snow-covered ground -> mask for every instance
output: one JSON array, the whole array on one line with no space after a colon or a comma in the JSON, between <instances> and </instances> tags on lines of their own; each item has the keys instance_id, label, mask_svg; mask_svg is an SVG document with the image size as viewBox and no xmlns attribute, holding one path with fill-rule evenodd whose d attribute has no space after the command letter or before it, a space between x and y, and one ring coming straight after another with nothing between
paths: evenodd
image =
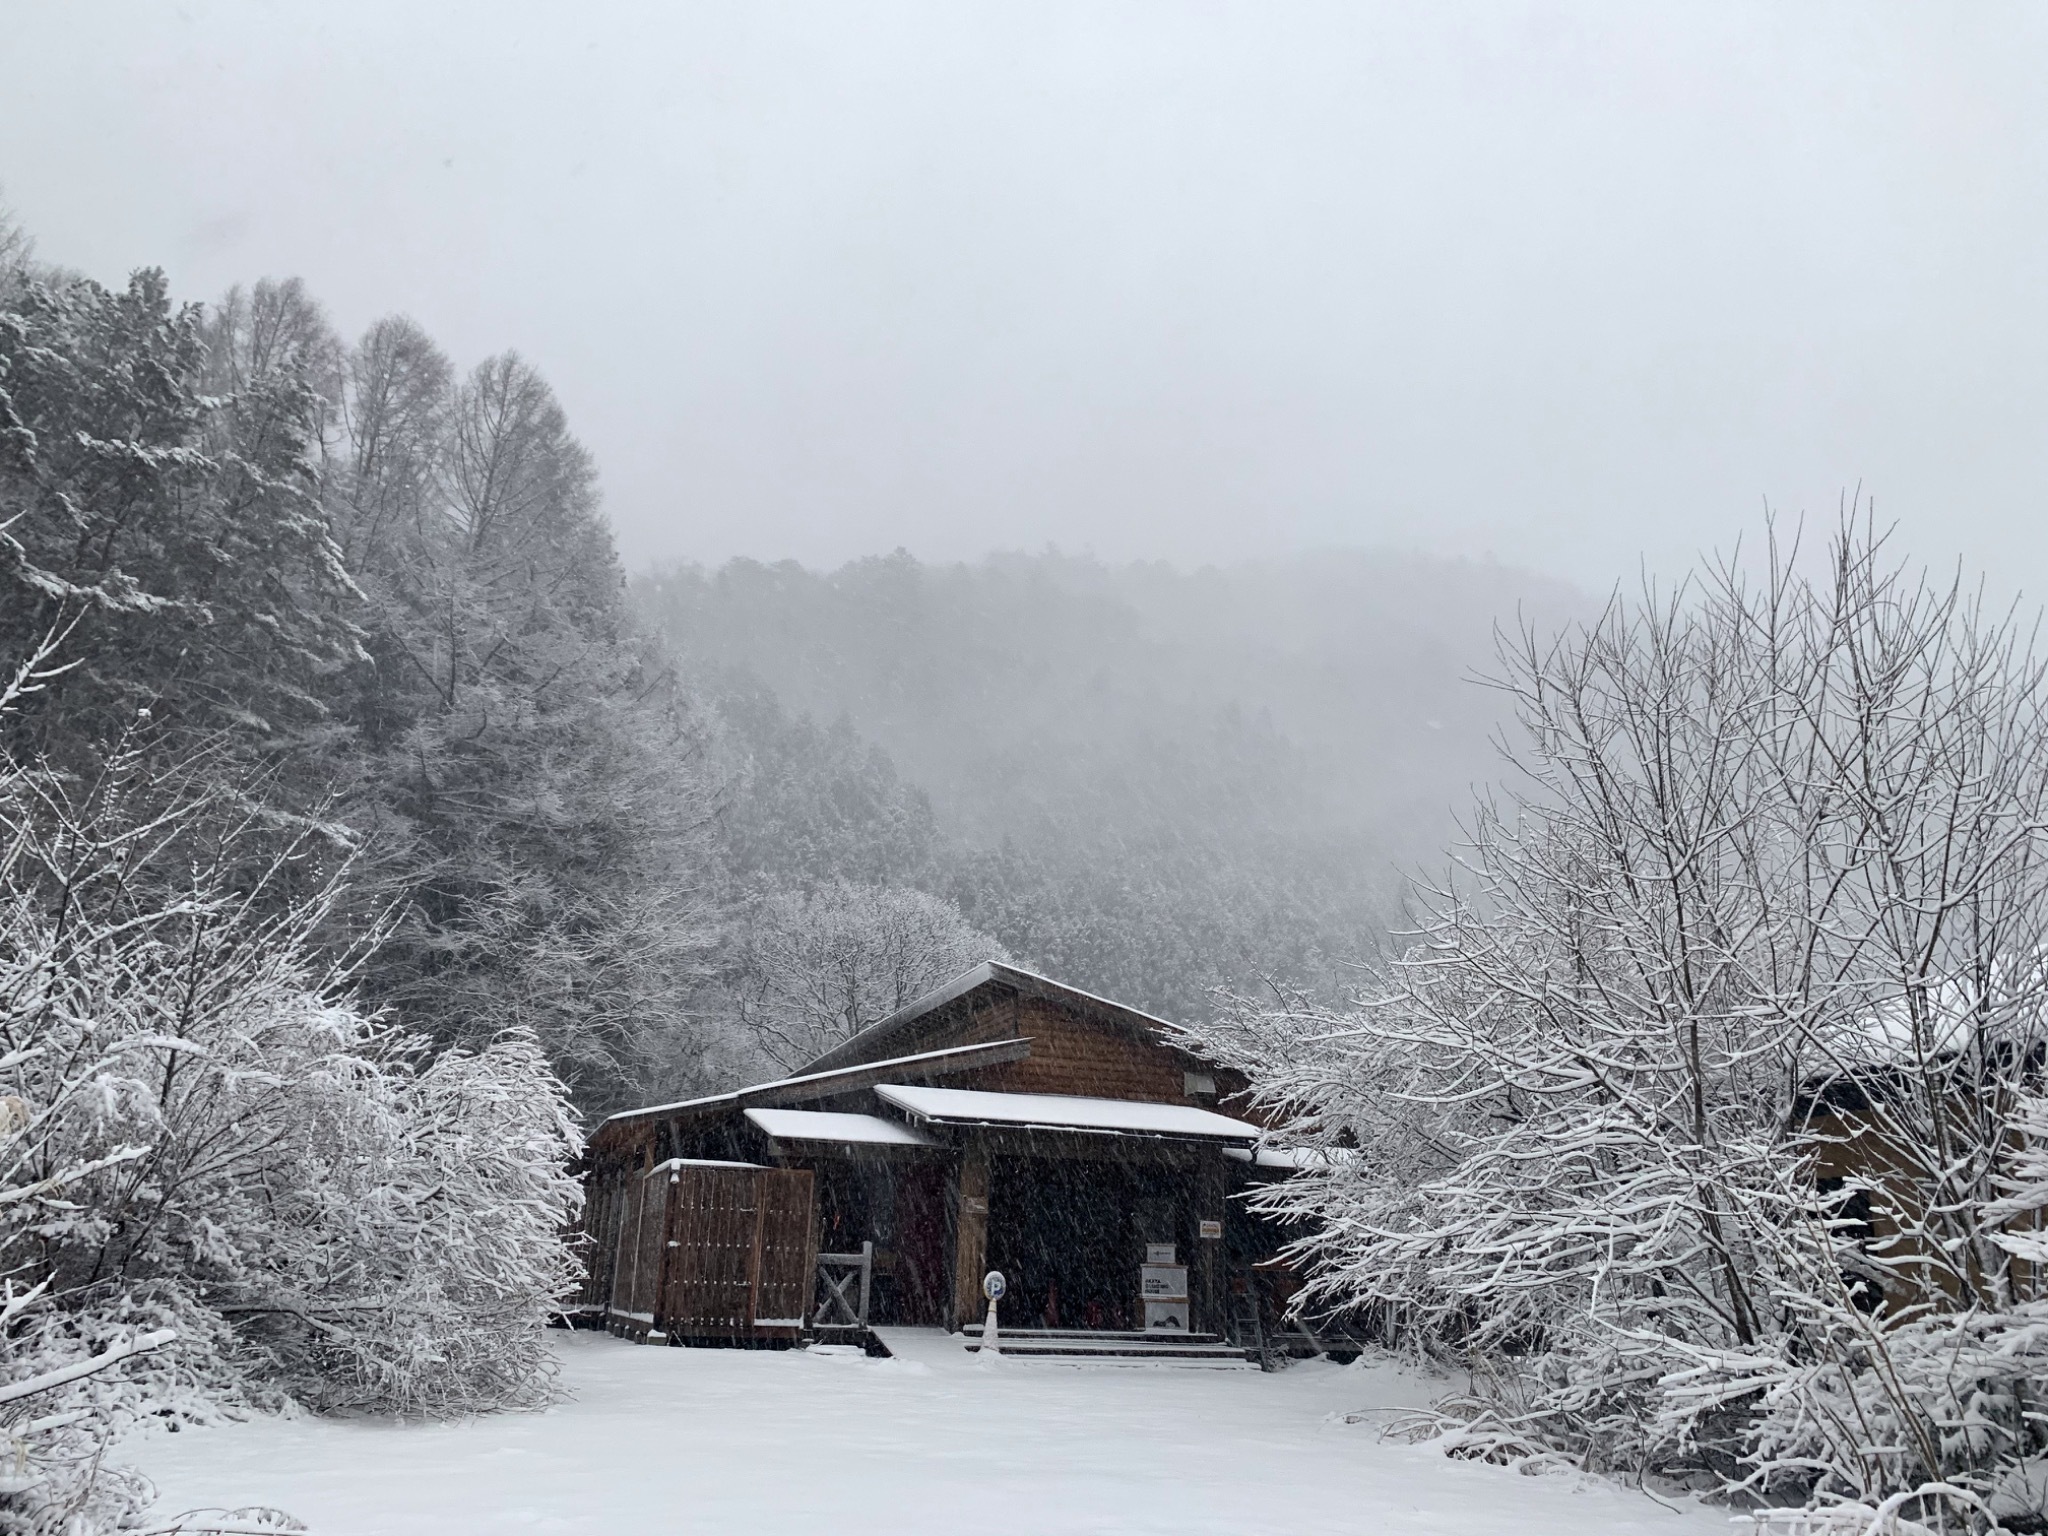
<instances>
[{"instance_id":1,"label":"snow-covered ground","mask_svg":"<svg viewBox=\"0 0 2048 1536\"><path fill-rule=\"evenodd\" d=\"M1426 1401L1429 1385L1390 1368L1307 1362L1281 1373L976 1360L939 1333L891 1332L896 1359L813 1352L764 1353L643 1347L593 1334L558 1335L568 1401L547 1413L497 1416L450 1424L274 1419L150 1436L122 1449L157 1482L165 1515L197 1506L269 1504L294 1512L320 1536L458 1536L462 1533L573 1533L577 1536L659 1536L682 1532L740 1536L1064 1536L1068 1533L1402 1536L1690 1536L1728 1532L1726 1515L1698 1507L1675 1513L1632 1491L1449 1460L1427 1448L1383 1442L1373 1424L1343 1422L1350 1411Z\"/></svg>"}]
</instances>

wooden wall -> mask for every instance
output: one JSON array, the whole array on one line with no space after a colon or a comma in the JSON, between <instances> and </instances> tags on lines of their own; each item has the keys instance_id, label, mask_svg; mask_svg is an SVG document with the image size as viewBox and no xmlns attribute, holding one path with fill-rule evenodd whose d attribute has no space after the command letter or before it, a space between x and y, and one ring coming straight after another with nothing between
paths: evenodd
<instances>
[{"instance_id":1,"label":"wooden wall","mask_svg":"<svg viewBox=\"0 0 2048 1536\"><path fill-rule=\"evenodd\" d=\"M910 1043L893 1043L891 1053L926 1051L1021 1037L1031 1040L1029 1058L947 1078L946 1085L1006 1092L1037 1093L1171 1103L1193 1103L1213 1108L1246 1085L1240 1077L1208 1067L1197 1058L1161 1042L1146 1029L1108 1012L1092 1013L1044 999L1005 993L972 995L935 1014ZM1217 1083L1218 1095L1191 1096L1187 1091L1186 1073L1206 1074Z\"/></svg>"},{"instance_id":2,"label":"wooden wall","mask_svg":"<svg viewBox=\"0 0 2048 1536\"><path fill-rule=\"evenodd\" d=\"M1008 1092L1038 1093L1163 1102L1188 1102L1184 1075L1195 1064L1160 1043L1139 1038L1111 1024L1083 1020L1051 1004L1023 997L1015 1001L1015 1031L1031 1039L1031 1054L1024 1060L1000 1065L976 1074L977 1086Z\"/></svg>"},{"instance_id":3,"label":"wooden wall","mask_svg":"<svg viewBox=\"0 0 2048 1536\"><path fill-rule=\"evenodd\" d=\"M655 1323L666 1251L667 1209L667 1182L659 1177L630 1179L625 1185L608 1316L614 1325L644 1330Z\"/></svg>"},{"instance_id":4,"label":"wooden wall","mask_svg":"<svg viewBox=\"0 0 2048 1536\"><path fill-rule=\"evenodd\" d=\"M1024 1038L1029 1041L1029 1056L1023 1060L943 1075L938 1081L953 1087L1199 1105L1257 1121L1237 1097L1248 1086L1240 1075L1210 1066L1159 1039L1148 1026L1116 1008L1022 994L1003 984L980 987L942 1006L871 1048L872 1060ZM591 1156L646 1166L675 1155L745 1160L762 1154L735 1108L723 1107L667 1120L656 1117L606 1122L593 1133ZM872 1108L866 1084L822 1095L809 1106L866 1111ZM1189 1094L1187 1073L1209 1077L1216 1084L1216 1094Z\"/></svg>"}]
</instances>

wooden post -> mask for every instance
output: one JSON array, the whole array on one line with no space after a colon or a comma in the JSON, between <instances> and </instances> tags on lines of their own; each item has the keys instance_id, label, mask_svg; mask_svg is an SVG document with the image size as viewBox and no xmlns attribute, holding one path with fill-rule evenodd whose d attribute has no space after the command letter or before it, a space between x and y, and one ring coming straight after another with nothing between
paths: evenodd
<instances>
[{"instance_id":1,"label":"wooden post","mask_svg":"<svg viewBox=\"0 0 2048 1536\"><path fill-rule=\"evenodd\" d=\"M955 1237L954 1284L951 1327L964 1332L983 1312L982 1282L985 1270L990 1181L986 1151L980 1136L970 1135L963 1148L957 1178L957 1213Z\"/></svg>"},{"instance_id":2,"label":"wooden post","mask_svg":"<svg viewBox=\"0 0 2048 1536\"><path fill-rule=\"evenodd\" d=\"M1190 1321L1193 1328L1222 1335L1229 1330L1224 1304L1226 1246L1221 1237L1206 1238L1201 1235L1203 1221L1217 1222L1219 1231L1226 1214L1226 1171L1220 1151L1211 1147L1199 1147L1194 1185L1194 1232L1196 1240L1190 1277L1191 1302L1195 1315Z\"/></svg>"}]
</instances>

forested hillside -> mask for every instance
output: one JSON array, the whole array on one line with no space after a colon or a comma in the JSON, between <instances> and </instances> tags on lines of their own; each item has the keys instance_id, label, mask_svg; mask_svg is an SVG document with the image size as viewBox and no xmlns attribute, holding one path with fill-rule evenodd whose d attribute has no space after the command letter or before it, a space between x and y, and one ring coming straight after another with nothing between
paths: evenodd
<instances>
[{"instance_id":1,"label":"forested hillside","mask_svg":"<svg viewBox=\"0 0 2048 1536\"><path fill-rule=\"evenodd\" d=\"M1498 695L1470 681L1491 664L1495 623L1553 625L1588 609L1576 592L1517 570L1388 554L1337 554L1225 569L1106 565L1057 555L995 557L974 566L925 566L901 552L827 572L749 562L657 572L636 584L642 609L670 640L756 763L785 784L831 739L844 765L866 762L866 788L840 798L833 872L857 879L907 880L943 893L1023 959L1098 990L1183 1018L1207 1015L1213 987L1257 988L1263 977L1341 986L1351 961L1376 955L1398 902L1399 872L1435 857L1450 833L1452 808L1493 772ZM831 725L789 740L788 712ZM904 780L929 796L929 821Z\"/></svg>"},{"instance_id":2,"label":"forested hillside","mask_svg":"<svg viewBox=\"0 0 2048 1536\"><path fill-rule=\"evenodd\" d=\"M1197 572L1042 555L927 568L902 552L826 572L748 562L648 575L629 601L590 461L544 378L511 352L461 369L412 321L393 316L346 340L297 281L266 281L196 306L146 271L117 291L33 264L15 234L8 269L9 502L0 532L0 645L14 665L53 649L0 722L9 761L87 786L118 751L159 795L198 782L237 815L232 878L318 912L308 939L360 1002L445 1050L527 1031L584 1111L721 1085L906 1001L967 955L1000 953L1169 1015L1206 1017L1219 987L1256 990L1269 978L1334 989L1383 944L1403 868L1432 857L1467 786L1491 773L1495 696L1469 680L1488 664L1496 621L1551 623L1583 606L1572 591L1494 566L1354 554Z\"/></svg>"}]
</instances>

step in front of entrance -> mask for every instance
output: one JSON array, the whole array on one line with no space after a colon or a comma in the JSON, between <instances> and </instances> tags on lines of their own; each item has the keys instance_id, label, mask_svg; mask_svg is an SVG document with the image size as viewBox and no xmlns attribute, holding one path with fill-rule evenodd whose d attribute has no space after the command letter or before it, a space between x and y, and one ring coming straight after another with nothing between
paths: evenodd
<instances>
[{"instance_id":1,"label":"step in front of entrance","mask_svg":"<svg viewBox=\"0 0 2048 1536\"><path fill-rule=\"evenodd\" d=\"M997 1350L1005 1356L1092 1359L1121 1362L1150 1361L1241 1363L1252 1358L1248 1350L1225 1343L1215 1334L1172 1334L1128 1332L1035 1330L1000 1331ZM981 1335L970 1333L964 1337L964 1346L969 1353L981 1351Z\"/></svg>"},{"instance_id":2,"label":"step in front of entrance","mask_svg":"<svg viewBox=\"0 0 2048 1536\"><path fill-rule=\"evenodd\" d=\"M1023 1342L1046 1341L1128 1342L1189 1343L1213 1343L1219 1341L1220 1335L1213 1333L1091 1329L1022 1329L1000 1328L998 1337L1006 1348L1013 1341ZM968 1329L968 1337L979 1340L979 1327Z\"/></svg>"}]
</instances>

